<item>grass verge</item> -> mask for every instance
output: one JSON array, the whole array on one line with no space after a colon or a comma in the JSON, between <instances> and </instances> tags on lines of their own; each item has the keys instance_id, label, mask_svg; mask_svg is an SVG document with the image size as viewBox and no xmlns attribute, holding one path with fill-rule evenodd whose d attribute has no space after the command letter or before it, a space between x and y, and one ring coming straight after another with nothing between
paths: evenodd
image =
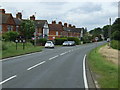
<instances>
[{"instance_id":1,"label":"grass verge","mask_svg":"<svg viewBox=\"0 0 120 90\"><path fill-rule=\"evenodd\" d=\"M106 58L101 55L98 51L101 47L104 47L102 46L97 48L96 48L89 53L88 56L88 62L91 69L95 75L95 79L97 80L100 87L101 88L118 88L118 66L106 60Z\"/></svg>"},{"instance_id":2,"label":"grass verge","mask_svg":"<svg viewBox=\"0 0 120 90\"><path fill-rule=\"evenodd\" d=\"M42 48L44 47L40 46L34 46L30 43L26 43L25 45L25 49L23 51L23 44L22 43L18 43L18 47L16 51L16 43L12 42L3 42L4 44L3 43L4 50L2 50L2 58L5 58L15 56L21 55L34 52L42 51Z\"/></svg>"}]
</instances>

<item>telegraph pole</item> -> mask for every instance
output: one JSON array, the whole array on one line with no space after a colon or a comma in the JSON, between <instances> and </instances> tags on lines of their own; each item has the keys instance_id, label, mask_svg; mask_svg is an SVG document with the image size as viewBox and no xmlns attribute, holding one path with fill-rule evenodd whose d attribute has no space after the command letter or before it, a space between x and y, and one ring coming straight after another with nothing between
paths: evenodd
<instances>
[{"instance_id":1,"label":"telegraph pole","mask_svg":"<svg viewBox=\"0 0 120 90\"><path fill-rule=\"evenodd\" d=\"M111 47L111 18L109 18L109 26L110 24L109 29L109 40L110 38L109 43L109 47Z\"/></svg>"}]
</instances>

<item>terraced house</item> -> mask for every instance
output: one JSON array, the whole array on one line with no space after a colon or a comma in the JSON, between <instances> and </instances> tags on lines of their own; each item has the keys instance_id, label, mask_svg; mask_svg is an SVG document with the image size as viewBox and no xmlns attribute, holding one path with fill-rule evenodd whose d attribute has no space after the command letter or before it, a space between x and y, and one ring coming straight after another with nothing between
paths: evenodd
<instances>
[{"instance_id":1,"label":"terraced house","mask_svg":"<svg viewBox=\"0 0 120 90\"><path fill-rule=\"evenodd\" d=\"M47 20L36 20L35 15L31 15L29 20L33 20L35 25L35 33L36 31L35 35L40 38L45 38L50 40L54 40L55 38L66 37L76 37L80 38L80 35L82 28L76 28L73 24L73 26L70 24L64 23L64 26L63 24L60 20L57 24L56 21L52 21L51 25L50 23L49 25ZM13 17L11 13L5 13L5 9L0 9L0 14L2 17L2 19L0 19L0 33L4 33L8 31L14 31L19 32L20 30L20 26L22 21L27 20L29 19L23 19L22 17L22 13L20 12L19 11L16 15L16 17ZM34 33L33 34L34 36Z\"/></svg>"}]
</instances>

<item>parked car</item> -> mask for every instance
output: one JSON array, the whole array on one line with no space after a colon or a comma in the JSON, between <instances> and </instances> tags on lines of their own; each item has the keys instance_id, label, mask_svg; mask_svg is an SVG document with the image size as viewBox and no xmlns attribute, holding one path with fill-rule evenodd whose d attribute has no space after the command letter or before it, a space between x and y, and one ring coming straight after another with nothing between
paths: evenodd
<instances>
[{"instance_id":1,"label":"parked car","mask_svg":"<svg viewBox=\"0 0 120 90\"><path fill-rule=\"evenodd\" d=\"M63 46L75 46L75 41L64 41Z\"/></svg>"},{"instance_id":2,"label":"parked car","mask_svg":"<svg viewBox=\"0 0 120 90\"><path fill-rule=\"evenodd\" d=\"M45 45L45 48L54 48L54 45L52 41L47 41Z\"/></svg>"}]
</instances>

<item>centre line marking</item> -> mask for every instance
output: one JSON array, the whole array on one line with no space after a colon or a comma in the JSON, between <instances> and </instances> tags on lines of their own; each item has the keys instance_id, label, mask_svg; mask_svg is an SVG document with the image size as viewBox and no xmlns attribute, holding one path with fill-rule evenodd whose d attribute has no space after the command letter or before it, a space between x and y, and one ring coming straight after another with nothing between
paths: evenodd
<instances>
[{"instance_id":1,"label":"centre line marking","mask_svg":"<svg viewBox=\"0 0 120 90\"><path fill-rule=\"evenodd\" d=\"M60 55L57 55L51 58L48 59L51 60L58 57Z\"/></svg>"},{"instance_id":2,"label":"centre line marking","mask_svg":"<svg viewBox=\"0 0 120 90\"><path fill-rule=\"evenodd\" d=\"M60 54L61 56L65 54L67 53L62 53Z\"/></svg>"},{"instance_id":3,"label":"centre line marking","mask_svg":"<svg viewBox=\"0 0 120 90\"><path fill-rule=\"evenodd\" d=\"M46 62L47 61L43 61L27 69L28 70L30 70Z\"/></svg>"},{"instance_id":4,"label":"centre line marking","mask_svg":"<svg viewBox=\"0 0 120 90\"><path fill-rule=\"evenodd\" d=\"M13 76L1 82L0 81L0 85L1 85L6 82L18 76L16 75Z\"/></svg>"}]
</instances>

